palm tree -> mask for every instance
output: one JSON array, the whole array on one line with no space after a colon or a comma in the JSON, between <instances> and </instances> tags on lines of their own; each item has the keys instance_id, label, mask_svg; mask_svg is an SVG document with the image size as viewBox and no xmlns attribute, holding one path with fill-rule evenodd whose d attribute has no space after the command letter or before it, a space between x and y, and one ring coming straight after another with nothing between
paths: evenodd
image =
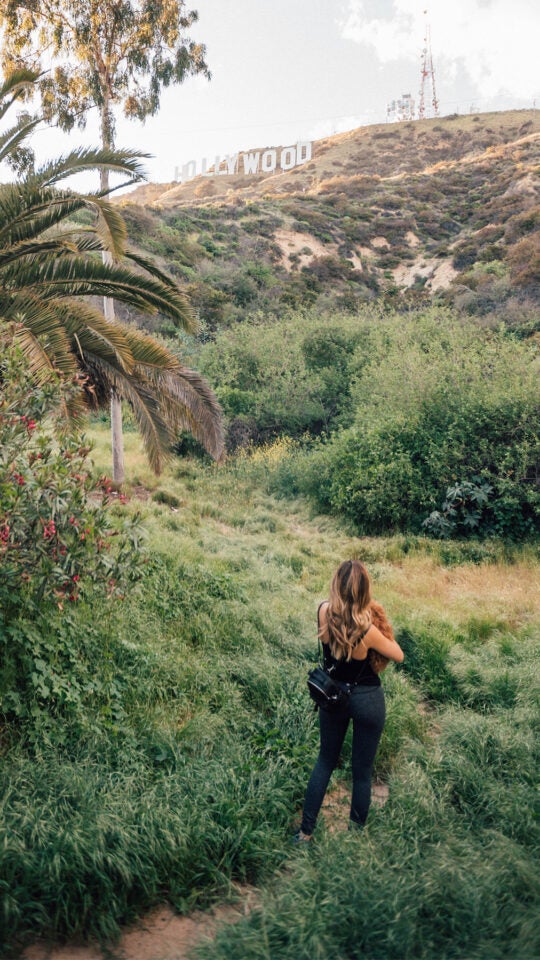
<instances>
[{"instance_id":1,"label":"palm tree","mask_svg":"<svg viewBox=\"0 0 540 960\"><path fill-rule=\"evenodd\" d=\"M147 259L128 250L125 224L120 212L103 193L83 194L59 186L66 178L82 171L107 169L122 172L131 181L141 178L140 152L80 149L23 175L16 182L0 184L0 324L9 324L28 358L33 375L42 381L55 373L71 378L79 376L81 387L79 405L71 405L67 415L76 419L88 403L106 405L113 391L131 405L151 466L158 473L180 430L188 429L216 460L224 453L221 410L209 386L197 373L184 367L174 354L148 334L107 318L87 298L110 297L145 312L161 312L184 329L194 329L194 320L187 301L175 282ZM16 163L37 120L24 116L0 136L0 159ZM15 71L0 87L0 120L34 81L36 76L26 71ZM86 209L94 214L89 223L79 215Z\"/></svg>"}]
</instances>

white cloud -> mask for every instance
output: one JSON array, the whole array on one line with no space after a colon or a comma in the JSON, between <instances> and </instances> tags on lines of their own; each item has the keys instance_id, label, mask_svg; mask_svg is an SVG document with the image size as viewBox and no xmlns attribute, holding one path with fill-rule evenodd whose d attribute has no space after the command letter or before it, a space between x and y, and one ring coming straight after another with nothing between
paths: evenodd
<instances>
[{"instance_id":1,"label":"white cloud","mask_svg":"<svg viewBox=\"0 0 540 960\"><path fill-rule=\"evenodd\" d=\"M330 136L355 129L380 119L370 113L367 112L361 115L352 115L344 116L331 120L319 121L309 128L307 135L308 140L315 141Z\"/></svg>"},{"instance_id":2,"label":"white cloud","mask_svg":"<svg viewBox=\"0 0 540 960\"><path fill-rule=\"evenodd\" d=\"M453 80L464 68L475 86L479 97L488 98L504 93L519 98L531 98L540 91L540 78L538 66L538 42L540 38L540 8L536 0L439 0L427 4L427 0L393 0L392 12L386 17L370 15L363 0L348 0L346 17L342 25L342 37L373 47L382 64L405 59L420 62L425 22L429 20L434 63L439 79Z\"/></svg>"}]
</instances>

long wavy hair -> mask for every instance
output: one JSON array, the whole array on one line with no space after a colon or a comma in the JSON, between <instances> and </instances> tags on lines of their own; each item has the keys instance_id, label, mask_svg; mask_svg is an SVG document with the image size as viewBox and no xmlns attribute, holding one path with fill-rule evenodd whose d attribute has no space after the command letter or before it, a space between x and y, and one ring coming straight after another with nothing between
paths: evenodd
<instances>
[{"instance_id":1,"label":"long wavy hair","mask_svg":"<svg viewBox=\"0 0 540 960\"><path fill-rule=\"evenodd\" d=\"M340 564L331 582L326 626L331 653L337 659L350 660L354 649L371 623L371 614L369 606L371 601L371 586L369 576L363 563L358 560L348 560Z\"/></svg>"}]
</instances>

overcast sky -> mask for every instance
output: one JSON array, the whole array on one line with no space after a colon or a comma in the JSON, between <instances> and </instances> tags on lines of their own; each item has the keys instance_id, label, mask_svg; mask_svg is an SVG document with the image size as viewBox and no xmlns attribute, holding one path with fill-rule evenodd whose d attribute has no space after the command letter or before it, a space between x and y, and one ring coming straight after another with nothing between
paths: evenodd
<instances>
[{"instance_id":1,"label":"overcast sky","mask_svg":"<svg viewBox=\"0 0 540 960\"><path fill-rule=\"evenodd\" d=\"M172 181L176 165L256 147L286 145L385 120L388 101L408 92L418 101L421 56L426 20L430 25L433 56L441 115L540 105L539 47L540 35L540 3L536 0L432 0L427 7L424 0L201 0L188 4L199 11L199 21L192 30L193 39L205 43L212 80L194 78L163 93L160 113L145 124L118 118L117 145L141 148L155 155L147 166L151 181ZM90 120L86 132L75 131L69 139L50 129L36 135L34 143L40 157L48 159L80 142L97 143L97 124Z\"/></svg>"}]
</instances>

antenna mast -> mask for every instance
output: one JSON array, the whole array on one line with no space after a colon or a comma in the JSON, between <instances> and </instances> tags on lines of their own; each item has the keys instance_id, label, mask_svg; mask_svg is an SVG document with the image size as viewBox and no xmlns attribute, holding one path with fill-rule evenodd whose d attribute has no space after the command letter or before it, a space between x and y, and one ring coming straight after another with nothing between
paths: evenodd
<instances>
[{"instance_id":1,"label":"antenna mast","mask_svg":"<svg viewBox=\"0 0 540 960\"><path fill-rule=\"evenodd\" d=\"M431 82L433 117L439 117L439 103L436 95L435 76L431 46L430 27L426 19L425 28L424 46L422 53L420 94L419 98L418 119L425 119L425 95L426 81ZM427 17L427 10L423 12Z\"/></svg>"}]
</instances>

